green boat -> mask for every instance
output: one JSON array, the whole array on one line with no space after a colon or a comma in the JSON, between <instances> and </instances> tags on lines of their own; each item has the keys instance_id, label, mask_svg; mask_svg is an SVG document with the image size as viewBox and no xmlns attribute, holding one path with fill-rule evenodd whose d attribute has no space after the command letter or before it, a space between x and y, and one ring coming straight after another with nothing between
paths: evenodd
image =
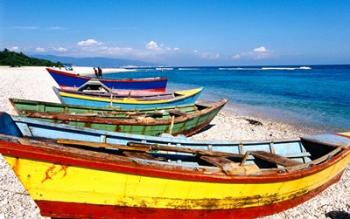
<instances>
[{"instance_id":1,"label":"green boat","mask_svg":"<svg viewBox=\"0 0 350 219\"><path fill-rule=\"evenodd\" d=\"M182 134L186 136L190 136L205 128L213 119L225 104L228 101L224 99L214 103L209 103L197 102L196 104L171 107L158 108L151 110L143 110L131 111L112 108L89 107L83 106L29 100L17 99L10 99L11 102L18 114L28 117L51 122L71 125L77 127L87 127L102 130L156 136L166 133L173 135L178 135Z\"/></svg>"}]
</instances>

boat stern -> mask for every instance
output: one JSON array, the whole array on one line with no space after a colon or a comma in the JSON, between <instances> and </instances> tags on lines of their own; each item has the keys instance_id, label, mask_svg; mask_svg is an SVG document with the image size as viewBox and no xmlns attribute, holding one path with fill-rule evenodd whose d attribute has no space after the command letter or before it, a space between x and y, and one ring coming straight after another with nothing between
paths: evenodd
<instances>
[{"instance_id":1,"label":"boat stern","mask_svg":"<svg viewBox=\"0 0 350 219\"><path fill-rule=\"evenodd\" d=\"M18 137L22 137L22 133L21 132L17 126L15 122L10 115L4 112L0 112L0 134L5 135L9 135Z\"/></svg>"}]
</instances>

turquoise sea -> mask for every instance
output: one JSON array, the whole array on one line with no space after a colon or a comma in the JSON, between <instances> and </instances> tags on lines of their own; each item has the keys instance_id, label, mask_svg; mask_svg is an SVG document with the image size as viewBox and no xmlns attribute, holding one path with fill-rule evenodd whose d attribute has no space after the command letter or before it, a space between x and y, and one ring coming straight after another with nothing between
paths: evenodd
<instances>
[{"instance_id":1,"label":"turquoise sea","mask_svg":"<svg viewBox=\"0 0 350 219\"><path fill-rule=\"evenodd\" d=\"M202 99L214 100L220 98L227 98L231 102L225 109L236 110L249 115L262 116L280 120L302 126L310 127L328 131L343 131L350 130L350 65L326 65L318 66L309 65L305 66L275 66L271 67L267 66L231 67L185 67L163 68L152 68L138 69L134 72L109 74L104 76L111 78L148 77L159 76L164 76L168 78L168 90L184 89L198 87L205 87L204 91L202 95Z\"/></svg>"}]
</instances>

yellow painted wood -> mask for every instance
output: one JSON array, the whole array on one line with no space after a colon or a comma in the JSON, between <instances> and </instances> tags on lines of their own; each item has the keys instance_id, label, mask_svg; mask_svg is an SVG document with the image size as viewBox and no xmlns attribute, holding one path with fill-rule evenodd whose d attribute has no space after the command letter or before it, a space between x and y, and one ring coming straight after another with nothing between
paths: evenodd
<instances>
[{"instance_id":1,"label":"yellow painted wood","mask_svg":"<svg viewBox=\"0 0 350 219\"><path fill-rule=\"evenodd\" d=\"M156 104L172 102L174 99L151 100L141 100L133 98L114 99L108 98L83 95L64 92L63 93L62 91L58 93L62 96L76 98L87 100L100 101L116 103L133 104ZM202 90L202 88L198 88L196 89L177 91L176 93L184 96L179 97L176 97L177 101L194 95L198 93Z\"/></svg>"},{"instance_id":2,"label":"yellow painted wood","mask_svg":"<svg viewBox=\"0 0 350 219\"><path fill-rule=\"evenodd\" d=\"M338 133L343 136L350 137L350 132L344 132L342 133Z\"/></svg>"},{"instance_id":3,"label":"yellow painted wood","mask_svg":"<svg viewBox=\"0 0 350 219\"><path fill-rule=\"evenodd\" d=\"M285 182L254 184L220 183L189 181L168 179L133 175L71 166L67 167L50 163L24 159L17 159L9 156L5 156L6 160L11 166L22 183L34 200L40 200L83 203L112 205L136 207L191 209L226 209L250 207L265 205L272 202L277 202L294 198L303 195L309 191L321 186L346 168L350 160L350 153L346 158L331 166L313 175L299 179Z\"/></svg>"}]
</instances>

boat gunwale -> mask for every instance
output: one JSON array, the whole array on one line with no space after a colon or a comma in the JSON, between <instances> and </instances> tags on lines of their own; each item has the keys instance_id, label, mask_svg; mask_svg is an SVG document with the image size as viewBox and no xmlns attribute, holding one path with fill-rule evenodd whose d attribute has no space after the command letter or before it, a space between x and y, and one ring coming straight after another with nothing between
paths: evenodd
<instances>
[{"instance_id":1,"label":"boat gunwale","mask_svg":"<svg viewBox=\"0 0 350 219\"><path fill-rule=\"evenodd\" d=\"M90 110L115 111L121 112L127 112L132 111L129 109L123 109L119 107L112 106L104 107L97 107L89 106L74 104L58 103L42 101L34 100L30 100L14 98L9 98L10 101L12 105L15 109L17 111L15 104L20 103L20 104L25 103L30 103L41 104L49 106L59 106L71 108L80 108ZM196 107L201 104L201 103L197 101L196 103L192 104L185 104L173 106L155 107L156 108L145 109L141 108L133 109L131 110L134 111L140 112L145 111L153 111L168 110L176 108Z\"/></svg>"},{"instance_id":2,"label":"boat gunwale","mask_svg":"<svg viewBox=\"0 0 350 219\"><path fill-rule=\"evenodd\" d=\"M140 83L144 82L161 81L165 81L169 80L165 77L150 77L146 78L134 78L116 79L107 79L103 78L99 79L98 80L102 82L127 82L125 83L131 82L135 82ZM58 74L67 76L75 78L80 78L89 80L90 79L95 77L83 76L77 75L77 73L72 73L60 70L58 70L51 68L46 68L47 71L51 74L50 70L51 71L55 74Z\"/></svg>"},{"instance_id":3,"label":"boat gunwale","mask_svg":"<svg viewBox=\"0 0 350 219\"><path fill-rule=\"evenodd\" d=\"M134 97L128 98L130 97L120 98L114 98L112 95L112 98L95 96L92 96L88 94L78 94L78 93L62 91L61 89L57 89L57 92L60 98L60 99L65 98L70 98L75 99L92 101L99 102L104 102L120 104L124 104L129 105L127 104L138 105L145 105L164 104L168 104L190 98L200 94L203 89L201 86L200 88L198 88L187 90L177 91L173 93L187 91L191 92L189 93L181 94L168 99L143 100L139 97Z\"/></svg>"},{"instance_id":4,"label":"boat gunwale","mask_svg":"<svg viewBox=\"0 0 350 219\"><path fill-rule=\"evenodd\" d=\"M108 154L101 158L95 155L89 156L85 155L82 157L72 152L63 153L64 149L54 148L43 148L37 145L30 145L0 140L0 150L3 155L7 156L18 157L63 165L66 166L76 166L106 171L118 172L128 174L136 174L149 177L153 177L187 181L195 181L225 183L247 183L251 184L260 183L268 183L288 181L301 178L318 173L324 169L328 168L344 159L350 155L350 148L344 148L338 153L321 163L316 165L312 165L302 169L297 169L293 171L286 171L278 172L278 168L270 174L262 175L231 175L207 174L202 172L196 171L178 170L177 168L173 168L170 170L164 168L165 163L156 167L147 166L131 160L131 162L121 162L119 157L119 161L112 161L116 159L113 155L109 155L108 162L106 162ZM62 154L56 154L57 152Z\"/></svg>"},{"instance_id":5,"label":"boat gunwale","mask_svg":"<svg viewBox=\"0 0 350 219\"><path fill-rule=\"evenodd\" d=\"M148 136L136 134L118 133L118 137L127 138L141 138L147 141L155 141L159 142L159 137L161 142L168 141L174 143L174 140L178 140L176 144L189 144L199 146L216 146L214 147L220 146L225 147L229 146L242 144L249 145L261 144L282 143L288 143L300 141L300 138L295 138L277 139L269 141L264 141L244 140L240 141L210 140L200 141L196 140L192 140L189 142L184 138L168 137L164 136L160 137ZM17 116L11 115L11 117L15 123L19 122L20 123L24 123L30 126L32 125L39 126L43 126L60 130L68 130L76 132L86 132L89 134L97 136L106 136L107 138L116 137L115 135L116 133L111 131L99 130L94 129L85 127L75 127L64 124L54 124L49 122L41 121L26 117L22 116Z\"/></svg>"},{"instance_id":6,"label":"boat gunwale","mask_svg":"<svg viewBox=\"0 0 350 219\"><path fill-rule=\"evenodd\" d=\"M126 91L135 92L142 92L143 90L132 90L124 89L126 90L117 91L113 89L109 89L112 91L110 93L109 91L103 92L94 92L94 90L88 91L90 90L84 91L80 91L76 88L72 87L60 87L59 91L68 93L75 94L89 95L97 97L104 97L108 98L112 95L113 97L120 98L128 98L126 97L133 98L149 98L160 97L164 97L168 96L173 97L175 96L176 91L170 92L150 92L144 95L138 94L118 94L118 92L125 93ZM146 89L146 91L148 90L150 89Z\"/></svg>"},{"instance_id":7,"label":"boat gunwale","mask_svg":"<svg viewBox=\"0 0 350 219\"><path fill-rule=\"evenodd\" d=\"M146 119L130 118L105 118L102 116L89 116L89 117L82 115L78 115L63 113L57 113L35 112L28 112L24 110L18 112L22 112L24 116L31 118L39 119L43 119L62 120L70 122L82 122L103 124L114 125L168 125L171 123L177 124L178 123L182 123L194 118L201 117L205 116L223 107L228 101L224 99L210 104L206 108L202 109L197 109L190 113L186 113L186 115L176 116L174 117L174 121L171 117L166 119L162 118L144 117L141 115L139 116ZM145 118L152 118L152 120L148 120Z\"/></svg>"}]
</instances>

